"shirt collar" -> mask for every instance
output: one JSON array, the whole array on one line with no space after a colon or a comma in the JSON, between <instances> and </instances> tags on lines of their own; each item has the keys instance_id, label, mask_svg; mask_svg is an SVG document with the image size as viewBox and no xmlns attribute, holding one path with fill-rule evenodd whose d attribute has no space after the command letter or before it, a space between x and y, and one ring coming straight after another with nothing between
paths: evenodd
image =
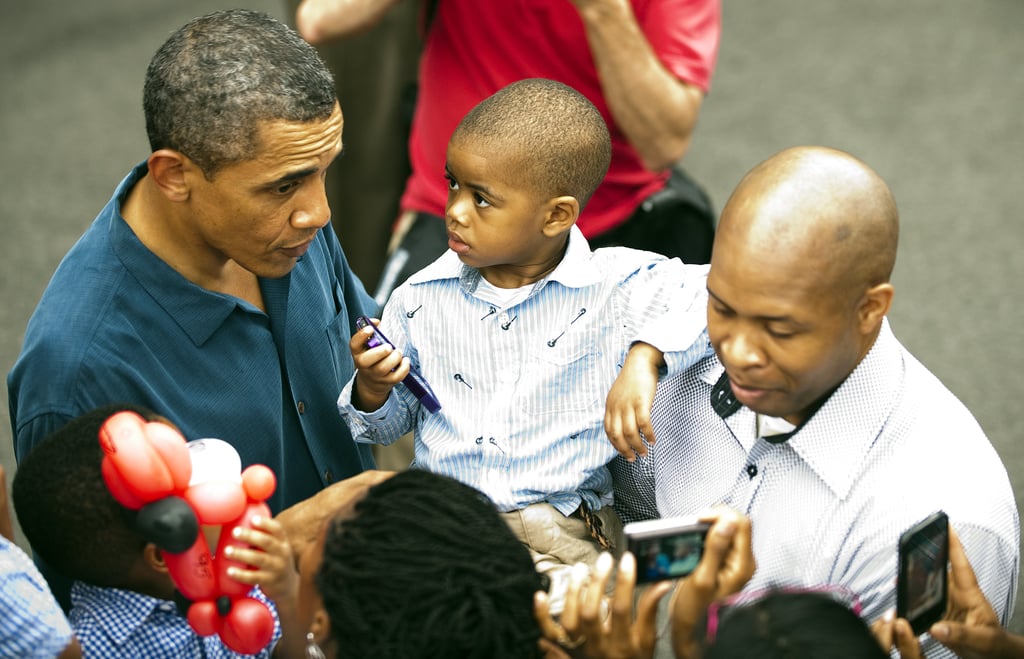
<instances>
[{"instance_id":1,"label":"shirt collar","mask_svg":"<svg viewBox=\"0 0 1024 659\"><path fill-rule=\"evenodd\" d=\"M143 625L154 611L163 606L169 611L176 611L174 603L135 592L121 589L95 586L77 580L72 585L71 594L72 608L77 608L92 613L97 626L117 645L122 645Z\"/></svg>"},{"instance_id":2,"label":"shirt collar","mask_svg":"<svg viewBox=\"0 0 1024 659\"><path fill-rule=\"evenodd\" d=\"M793 437L790 443L798 454L839 497L845 498L860 472L859 466L877 439L896 404L904 378L905 368L901 347L893 334L886 318L874 344L862 361L824 404Z\"/></svg>"},{"instance_id":3,"label":"shirt collar","mask_svg":"<svg viewBox=\"0 0 1024 659\"><path fill-rule=\"evenodd\" d=\"M591 285L601 279L601 272L592 260L592 252L586 239L577 226L573 225L570 229L566 252L556 268L534 288L538 290L548 283L555 281L569 288L579 288ZM481 275L477 269L462 263L455 252L448 250L430 265L410 277L408 283L415 284L450 279L458 279L461 289L468 295L473 294L478 287Z\"/></svg>"},{"instance_id":4,"label":"shirt collar","mask_svg":"<svg viewBox=\"0 0 1024 659\"><path fill-rule=\"evenodd\" d=\"M859 473L858 467L877 438L897 401L897 394L902 384L905 367L900 346L885 318L875 343L855 369L803 424L796 429L786 443L839 497L845 498ZM730 404L731 392L723 393L718 386L725 371L716 358L713 365L698 376L712 387L712 406L724 419L742 407L739 403ZM716 393L721 393L720 400L716 401Z\"/></svg>"},{"instance_id":5,"label":"shirt collar","mask_svg":"<svg viewBox=\"0 0 1024 659\"><path fill-rule=\"evenodd\" d=\"M132 188L144 177L148 170L146 163L141 163L134 168L119 185L110 204L109 234L113 250L128 272L184 331L197 346L204 344L241 303L232 297L207 290L189 281L161 259L142 243L124 219L121 212L123 204Z\"/></svg>"}]
</instances>

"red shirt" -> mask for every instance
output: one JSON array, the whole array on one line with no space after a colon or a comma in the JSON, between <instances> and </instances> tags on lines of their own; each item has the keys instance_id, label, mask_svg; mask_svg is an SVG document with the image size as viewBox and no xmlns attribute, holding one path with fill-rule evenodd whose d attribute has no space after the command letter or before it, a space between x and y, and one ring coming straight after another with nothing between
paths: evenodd
<instances>
[{"instance_id":1,"label":"red shirt","mask_svg":"<svg viewBox=\"0 0 1024 659\"><path fill-rule=\"evenodd\" d=\"M412 172L401 201L401 208L443 216L447 197L447 183L443 176L448 140L462 117L479 102L513 81L534 77L552 78L575 88L591 100L607 121L612 138L612 159L606 178L588 203L577 223L586 236L593 236L623 223L646 196L663 187L669 172L652 172L644 168L638 155L615 124L604 98L581 18L570 0L439 0L421 60L419 96L411 130L409 150ZM720 0L631 0L635 16L654 51L666 68L680 79L707 91L716 59L720 30Z\"/></svg>"}]
</instances>

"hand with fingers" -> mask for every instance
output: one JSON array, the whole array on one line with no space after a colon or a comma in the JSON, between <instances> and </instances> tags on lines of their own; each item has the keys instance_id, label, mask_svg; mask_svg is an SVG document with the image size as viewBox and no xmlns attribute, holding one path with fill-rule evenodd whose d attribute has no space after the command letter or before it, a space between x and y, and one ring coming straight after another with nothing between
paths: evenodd
<instances>
[{"instance_id":1,"label":"hand with fingers","mask_svg":"<svg viewBox=\"0 0 1024 659\"><path fill-rule=\"evenodd\" d=\"M977 579L955 530L950 526L948 605L943 619L932 625L929 631L931 636L965 659L1009 659L1024 656L1024 637L1010 633L1002 627L998 616L979 586ZM896 647L902 659L920 659L923 655L917 635L913 634L909 623L903 618L893 619L891 613L872 624L872 629L884 649Z\"/></svg>"},{"instance_id":2,"label":"hand with fingers","mask_svg":"<svg viewBox=\"0 0 1024 659\"><path fill-rule=\"evenodd\" d=\"M604 422L606 434L616 450L627 460L632 462L636 455L645 456L647 452L644 439L653 446L655 438L650 416L657 387L659 368L664 365L664 355L660 350L646 343L637 342L630 348L621 369L607 395Z\"/></svg>"},{"instance_id":3,"label":"hand with fingers","mask_svg":"<svg viewBox=\"0 0 1024 659\"><path fill-rule=\"evenodd\" d=\"M298 621L297 605L299 581L296 559L285 528L278 520L270 517L252 517L248 526L236 526L232 531L232 542L224 547L224 555L234 563L226 571L228 578L250 587L258 585L265 595L274 601L282 630L282 636L275 651L276 656L301 656L305 646L304 628Z\"/></svg>"},{"instance_id":4,"label":"hand with fingers","mask_svg":"<svg viewBox=\"0 0 1024 659\"><path fill-rule=\"evenodd\" d=\"M719 507L699 516L702 521L711 521L712 525L707 534L703 556L694 571L678 583L670 605L673 649L676 657L689 659L697 656L695 633L697 624L703 619L711 602L741 590L754 574L756 563L752 552L750 519L734 510L724 507Z\"/></svg>"},{"instance_id":5,"label":"hand with fingers","mask_svg":"<svg viewBox=\"0 0 1024 659\"><path fill-rule=\"evenodd\" d=\"M627 551L620 559L613 592L610 598L605 596L612 575L614 560L610 554L602 553L591 575L582 564L575 569L567 591L565 608L559 622L555 622L546 614L546 599L542 593L538 594L537 607L542 630L546 638L558 644L566 656L593 659L649 659L653 656L656 639L656 619L658 602L671 590L671 582L663 581L652 585L641 594L634 614L634 599L637 567L635 557Z\"/></svg>"},{"instance_id":6,"label":"hand with fingers","mask_svg":"<svg viewBox=\"0 0 1024 659\"><path fill-rule=\"evenodd\" d=\"M373 341L373 327L368 326L357 331L351 339L349 345L357 373L353 393L353 403L359 410L368 412L377 410L386 402L393 387L404 379L410 373L410 360L403 356L402 352L389 343ZM371 319L374 325L379 325L379 320Z\"/></svg>"}]
</instances>

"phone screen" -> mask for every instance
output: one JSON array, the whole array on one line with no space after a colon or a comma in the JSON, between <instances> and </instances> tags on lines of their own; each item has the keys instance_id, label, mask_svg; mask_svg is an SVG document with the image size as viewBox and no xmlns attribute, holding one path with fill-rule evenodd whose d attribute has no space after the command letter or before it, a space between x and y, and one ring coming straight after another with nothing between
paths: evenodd
<instances>
[{"instance_id":1,"label":"phone screen","mask_svg":"<svg viewBox=\"0 0 1024 659\"><path fill-rule=\"evenodd\" d=\"M641 526L650 522L627 525L625 530L629 551L634 554L637 562L637 583L646 583L666 579L673 579L683 577L694 571L703 554L706 535L710 525L706 523L698 523L690 519L683 523L674 523L663 520L655 520L662 523L647 527Z\"/></svg>"},{"instance_id":2,"label":"phone screen","mask_svg":"<svg viewBox=\"0 0 1024 659\"><path fill-rule=\"evenodd\" d=\"M939 510L901 535L899 547L899 569L897 595L897 616L908 619L915 634L921 634L942 617L946 607L948 587L947 581L948 551L948 516Z\"/></svg>"}]
</instances>

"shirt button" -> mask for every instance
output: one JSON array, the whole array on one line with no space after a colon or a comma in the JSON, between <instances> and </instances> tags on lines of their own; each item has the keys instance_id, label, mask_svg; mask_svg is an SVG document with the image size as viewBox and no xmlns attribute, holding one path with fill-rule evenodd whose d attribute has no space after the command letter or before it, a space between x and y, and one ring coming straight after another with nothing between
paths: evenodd
<instances>
[{"instance_id":1,"label":"shirt button","mask_svg":"<svg viewBox=\"0 0 1024 659\"><path fill-rule=\"evenodd\" d=\"M305 410L305 405L303 401L298 401L297 405L297 409L299 413L300 414L304 414Z\"/></svg>"},{"instance_id":2,"label":"shirt button","mask_svg":"<svg viewBox=\"0 0 1024 659\"><path fill-rule=\"evenodd\" d=\"M328 484L333 483L334 479L332 470L328 469L324 471L324 478Z\"/></svg>"},{"instance_id":3,"label":"shirt button","mask_svg":"<svg viewBox=\"0 0 1024 659\"><path fill-rule=\"evenodd\" d=\"M746 472L751 480L757 475L758 471L757 466L753 464L751 464L746 467Z\"/></svg>"}]
</instances>

